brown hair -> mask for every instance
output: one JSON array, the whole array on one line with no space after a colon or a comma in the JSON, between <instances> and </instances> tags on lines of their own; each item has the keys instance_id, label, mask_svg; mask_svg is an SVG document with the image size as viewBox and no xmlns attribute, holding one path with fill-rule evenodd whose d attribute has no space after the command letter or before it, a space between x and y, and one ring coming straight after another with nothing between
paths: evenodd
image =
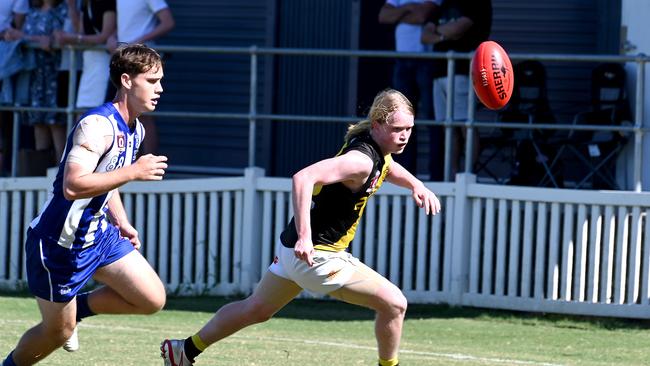
<instances>
[{"instance_id":1,"label":"brown hair","mask_svg":"<svg viewBox=\"0 0 650 366\"><path fill-rule=\"evenodd\" d=\"M110 82L119 90L121 86L121 75L125 73L130 76L134 77L139 74L147 72L158 67L162 67L162 61L161 57L154 49L142 44L129 44L119 47L112 56L110 62Z\"/></svg>"},{"instance_id":2,"label":"brown hair","mask_svg":"<svg viewBox=\"0 0 650 366\"><path fill-rule=\"evenodd\" d=\"M367 118L355 124L349 126L345 137L345 141L348 141L352 138L359 135L364 132L369 131L373 120L381 124L387 124L394 112L401 109L413 115L415 114L413 106L409 100L399 91L392 89L385 89L376 96L370 109Z\"/></svg>"}]
</instances>

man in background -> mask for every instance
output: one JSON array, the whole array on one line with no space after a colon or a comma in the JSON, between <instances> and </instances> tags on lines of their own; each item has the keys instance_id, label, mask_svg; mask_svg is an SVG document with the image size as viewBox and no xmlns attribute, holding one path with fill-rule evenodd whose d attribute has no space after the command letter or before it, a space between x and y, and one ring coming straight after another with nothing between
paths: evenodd
<instances>
[{"instance_id":1,"label":"man in background","mask_svg":"<svg viewBox=\"0 0 650 366\"><path fill-rule=\"evenodd\" d=\"M155 41L170 32L175 26L175 21L168 5L165 0L116 0L117 22L117 39L109 39L109 49L115 49L118 43L141 43L155 48ZM159 140L157 128L154 119L148 115L143 115L139 119L147 131L147 138L143 143L141 150L141 154L153 153L154 154L158 152Z\"/></svg>"},{"instance_id":2,"label":"man in background","mask_svg":"<svg viewBox=\"0 0 650 366\"><path fill-rule=\"evenodd\" d=\"M480 43L487 40L491 32L492 16L491 0L443 0L440 9L440 14L436 22L430 22L426 24L422 32L422 42L433 46L433 52L445 52L449 51L462 52L473 52ZM452 113L453 121L466 121L468 116L468 95L471 91L469 75L469 60L456 60L454 78L454 103ZM447 95L447 59L435 60L433 70L434 75L433 84L434 113L436 121L444 121L446 117ZM451 158L451 180L458 170L461 153L461 135L455 132L452 139ZM475 133L474 144L474 162L478 152L478 137ZM464 129L461 134L465 135Z\"/></svg>"},{"instance_id":3,"label":"man in background","mask_svg":"<svg viewBox=\"0 0 650 366\"><path fill-rule=\"evenodd\" d=\"M422 26L433 16L442 0L386 0L378 15L378 23L395 25L395 48L396 52L422 53L430 51L432 46L422 44L421 39ZM416 109L416 118L433 120L432 74L431 67L431 60L421 59L397 58L393 67L392 87L401 92L412 102ZM406 168L416 174L417 168L417 134L413 133L416 140L409 144L403 154L396 156L396 160ZM441 179L442 168L439 174L432 174L432 179L437 180ZM434 127L440 135L441 127Z\"/></svg>"}]
</instances>

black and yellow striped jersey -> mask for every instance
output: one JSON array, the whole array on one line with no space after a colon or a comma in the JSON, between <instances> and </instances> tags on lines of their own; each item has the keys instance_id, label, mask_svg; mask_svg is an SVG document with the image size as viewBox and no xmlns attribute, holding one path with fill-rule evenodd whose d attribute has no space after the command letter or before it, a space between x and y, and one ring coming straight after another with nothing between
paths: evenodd
<instances>
[{"instance_id":1,"label":"black and yellow striped jersey","mask_svg":"<svg viewBox=\"0 0 650 366\"><path fill-rule=\"evenodd\" d=\"M354 237L359 222L369 197L376 192L383 182L387 174L392 158L390 154L383 156L379 147L367 132L352 139L342 147L337 156L344 154L352 150L360 151L370 157L373 162L373 167L369 177L358 192L353 192L340 182L328 185L314 187L312 199L312 207L310 213L311 221L312 239L315 249L330 251L341 251L346 249ZM292 218L289 224L280 237L282 244L286 247L293 248L298 238L294 218Z\"/></svg>"}]
</instances>

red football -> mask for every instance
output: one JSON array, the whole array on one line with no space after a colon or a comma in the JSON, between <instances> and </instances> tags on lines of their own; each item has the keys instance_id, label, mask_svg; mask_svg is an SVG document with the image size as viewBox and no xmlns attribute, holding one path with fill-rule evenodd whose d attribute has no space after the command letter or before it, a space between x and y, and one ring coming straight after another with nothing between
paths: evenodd
<instances>
[{"instance_id":1,"label":"red football","mask_svg":"<svg viewBox=\"0 0 650 366\"><path fill-rule=\"evenodd\" d=\"M471 70L472 81L475 92L479 99L487 108L495 110L502 108L507 104L512 95L514 84L514 75L512 65L508 55L502 47L497 43L493 41L485 41L479 45L472 59Z\"/></svg>"}]
</instances>

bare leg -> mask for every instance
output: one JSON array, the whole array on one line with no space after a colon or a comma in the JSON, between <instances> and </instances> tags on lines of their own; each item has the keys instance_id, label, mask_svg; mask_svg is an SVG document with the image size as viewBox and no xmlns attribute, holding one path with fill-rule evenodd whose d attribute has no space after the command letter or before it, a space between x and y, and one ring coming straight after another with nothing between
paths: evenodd
<instances>
[{"instance_id":1,"label":"bare leg","mask_svg":"<svg viewBox=\"0 0 650 366\"><path fill-rule=\"evenodd\" d=\"M67 303L58 303L36 298L42 317L42 322L28 330L20 339L13 353L13 358L16 364L21 366L26 365L32 365L42 360L51 353L63 345L68 338L72 335L75 325L76 304L74 300Z\"/></svg>"},{"instance_id":2,"label":"bare leg","mask_svg":"<svg viewBox=\"0 0 650 366\"><path fill-rule=\"evenodd\" d=\"M50 126L52 138L53 143L55 152L55 160L57 164L60 162L65 146L66 142L66 125L60 125L56 124Z\"/></svg>"},{"instance_id":3,"label":"bare leg","mask_svg":"<svg viewBox=\"0 0 650 366\"><path fill-rule=\"evenodd\" d=\"M36 124L34 126L35 150L46 150L52 148L52 138L50 129L48 125L44 124Z\"/></svg>"},{"instance_id":4,"label":"bare leg","mask_svg":"<svg viewBox=\"0 0 650 366\"><path fill-rule=\"evenodd\" d=\"M252 295L241 301L233 302L226 305L219 309L213 317L199 332L199 336L206 345L212 344L250 325L263 322L269 319L302 291L300 287L292 281L280 277L268 271L263 277Z\"/></svg>"},{"instance_id":5,"label":"bare leg","mask_svg":"<svg viewBox=\"0 0 650 366\"><path fill-rule=\"evenodd\" d=\"M152 314L162 309L165 303L166 295L164 287L158 276L141 254L136 250L115 262L98 269L94 276L95 279L107 285L92 292L88 297L89 308L94 312L100 314Z\"/></svg>"},{"instance_id":6,"label":"bare leg","mask_svg":"<svg viewBox=\"0 0 650 366\"><path fill-rule=\"evenodd\" d=\"M329 295L349 303L364 306L376 311L375 334L377 340L379 357L383 359L388 360L396 358L398 353L404 318L407 306L407 300L398 288L392 283L364 264L359 263L356 272L345 286L329 294Z\"/></svg>"}]
</instances>

